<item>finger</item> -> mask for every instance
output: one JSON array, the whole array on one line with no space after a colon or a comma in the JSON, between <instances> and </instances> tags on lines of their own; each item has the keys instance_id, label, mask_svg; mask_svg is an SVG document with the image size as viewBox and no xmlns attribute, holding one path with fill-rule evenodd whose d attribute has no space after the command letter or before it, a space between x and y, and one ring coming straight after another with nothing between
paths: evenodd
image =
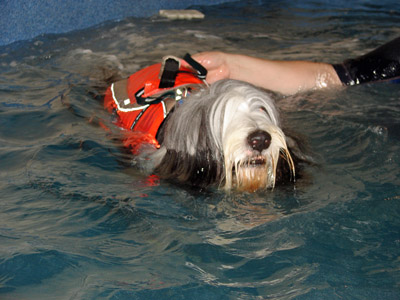
<instances>
[{"instance_id":1,"label":"finger","mask_svg":"<svg viewBox=\"0 0 400 300\"><path fill-rule=\"evenodd\" d=\"M198 53L192 56L193 58L194 59L208 69L212 69L212 68L217 66L218 64L218 57L217 53L213 52L200 52L202 53Z\"/></svg>"}]
</instances>

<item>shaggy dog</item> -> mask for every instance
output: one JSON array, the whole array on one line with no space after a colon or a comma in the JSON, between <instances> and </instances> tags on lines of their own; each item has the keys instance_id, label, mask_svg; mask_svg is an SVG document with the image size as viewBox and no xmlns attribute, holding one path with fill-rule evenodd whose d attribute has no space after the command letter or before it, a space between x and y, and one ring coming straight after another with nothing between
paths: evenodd
<instances>
[{"instance_id":1,"label":"shaggy dog","mask_svg":"<svg viewBox=\"0 0 400 300\"><path fill-rule=\"evenodd\" d=\"M177 102L174 108L167 116L157 134L157 139L162 147L141 155L140 163L145 162L152 173L159 175L163 179L170 179L198 186L206 186L215 184L227 190L233 189L252 192L261 189L273 188L277 183L294 182L296 177L296 166L302 155L294 140L286 136L282 129L278 112L272 99L265 91L243 82L232 80L222 80L191 94L181 103ZM288 144L298 150L293 152L289 149Z\"/></svg>"}]
</instances>

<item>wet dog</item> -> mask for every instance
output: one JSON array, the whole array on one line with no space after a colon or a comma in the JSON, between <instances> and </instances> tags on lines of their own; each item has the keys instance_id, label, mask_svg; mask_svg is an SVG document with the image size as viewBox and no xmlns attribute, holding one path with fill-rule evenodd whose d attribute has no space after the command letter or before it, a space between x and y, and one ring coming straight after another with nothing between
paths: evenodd
<instances>
[{"instance_id":1,"label":"wet dog","mask_svg":"<svg viewBox=\"0 0 400 300\"><path fill-rule=\"evenodd\" d=\"M294 182L297 176L296 163L301 160L302 154L293 139L285 135L281 125L279 114L274 102L267 92L244 82L232 80L222 80L189 95L181 104L177 103L164 121L157 134L157 138L161 147L145 154L146 159L136 160L146 164L146 168L163 179L167 179L198 186L206 186L214 184L227 190L235 189L241 191L253 192L257 190L273 188L279 183ZM288 145L296 147L296 151L292 151Z\"/></svg>"}]
</instances>

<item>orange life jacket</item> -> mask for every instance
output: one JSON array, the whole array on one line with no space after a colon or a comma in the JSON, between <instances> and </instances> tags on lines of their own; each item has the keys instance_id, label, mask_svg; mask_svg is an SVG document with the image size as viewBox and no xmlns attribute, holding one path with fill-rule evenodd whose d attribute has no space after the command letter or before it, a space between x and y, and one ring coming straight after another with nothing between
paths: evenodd
<instances>
[{"instance_id":1,"label":"orange life jacket","mask_svg":"<svg viewBox=\"0 0 400 300\"><path fill-rule=\"evenodd\" d=\"M106 91L104 101L104 107L117 116L117 125L129 131L123 141L125 147L129 148L136 155L140 147L144 143L148 143L159 147L156 137L158 131L162 123L174 105L176 101L182 100L193 87L205 84L206 69L192 59L188 53L182 60L172 57L165 57L162 63L155 64L140 70L130 76L126 79L113 83Z\"/></svg>"}]
</instances>

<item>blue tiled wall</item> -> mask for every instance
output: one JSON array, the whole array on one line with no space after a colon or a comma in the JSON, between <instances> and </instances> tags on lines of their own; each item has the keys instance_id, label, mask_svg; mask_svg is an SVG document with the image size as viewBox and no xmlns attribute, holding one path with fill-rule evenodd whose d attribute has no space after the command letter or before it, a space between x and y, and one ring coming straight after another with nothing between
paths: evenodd
<instances>
[{"instance_id":1,"label":"blue tiled wall","mask_svg":"<svg viewBox=\"0 0 400 300\"><path fill-rule=\"evenodd\" d=\"M5 45L15 41L29 39L44 33L61 33L92 26L108 20L119 20L130 16L141 17L148 17L152 15L157 14L159 9L181 9L190 7L192 5L207 5L220 3L227 1L217 0L144 0L142 1L136 0L33 0L0 0L0 45Z\"/></svg>"}]
</instances>

